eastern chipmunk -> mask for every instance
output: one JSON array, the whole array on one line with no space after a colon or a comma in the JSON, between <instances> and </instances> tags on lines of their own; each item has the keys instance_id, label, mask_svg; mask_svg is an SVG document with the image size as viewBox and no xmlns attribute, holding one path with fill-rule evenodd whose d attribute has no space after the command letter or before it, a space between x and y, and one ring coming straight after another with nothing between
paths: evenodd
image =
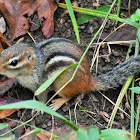
<instances>
[{"instance_id":1,"label":"eastern chipmunk","mask_svg":"<svg viewBox=\"0 0 140 140\"><path fill-rule=\"evenodd\" d=\"M77 63L80 59L83 53L83 52L79 47L75 45L70 41L66 39L56 38L52 38L39 43L35 45L22 43L16 44L3 51L0 57L0 74L4 75L8 77L12 77L16 78L19 83L23 86L35 92L40 85L49 78L55 73L59 70L70 65L70 64ZM95 78L91 75L88 61L86 56L83 60L74 78L59 94L62 98L57 99L52 107L54 111L59 108L65 103L75 96L81 93L86 93L89 91L93 91L106 90L110 88L114 88L122 85L129 76L136 73L140 67L140 56L129 59L106 74L101 75ZM52 89L55 91L59 90L71 77L75 69L69 69L71 70L64 71L44 93L40 94L38 97L40 101L44 102L47 100L47 96L48 92Z\"/></svg>"}]
</instances>

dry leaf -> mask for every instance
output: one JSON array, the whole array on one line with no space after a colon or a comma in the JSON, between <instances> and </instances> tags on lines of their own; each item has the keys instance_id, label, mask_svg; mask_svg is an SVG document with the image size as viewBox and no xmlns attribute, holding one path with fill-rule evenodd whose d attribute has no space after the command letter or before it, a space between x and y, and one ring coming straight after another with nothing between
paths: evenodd
<instances>
[{"instance_id":1,"label":"dry leaf","mask_svg":"<svg viewBox=\"0 0 140 140\"><path fill-rule=\"evenodd\" d=\"M30 16L34 14L35 11L39 12L38 13L39 19L42 21L44 21L42 30L45 36L48 37L52 35L54 31L53 16L55 11L57 7L53 0L21 0L23 1L15 0L0 0L0 9L3 14L4 18L6 19L8 28L7 29L8 34L10 38L14 39L22 35L26 34L29 28L29 22Z\"/></svg>"},{"instance_id":2,"label":"dry leaf","mask_svg":"<svg viewBox=\"0 0 140 140\"><path fill-rule=\"evenodd\" d=\"M1 53L4 49L4 45L10 46L11 45L9 41L8 42L0 31L0 55Z\"/></svg>"},{"instance_id":3,"label":"dry leaf","mask_svg":"<svg viewBox=\"0 0 140 140\"><path fill-rule=\"evenodd\" d=\"M6 109L8 110L4 110L0 111L0 119L2 119L9 116L15 112L19 110L20 109Z\"/></svg>"},{"instance_id":4,"label":"dry leaf","mask_svg":"<svg viewBox=\"0 0 140 140\"><path fill-rule=\"evenodd\" d=\"M36 135L30 135L29 133L32 131L30 127L29 126L26 130L25 134L23 136L22 140L39 140ZM29 134L29 135L28 136L28 134ZM44 140L45 140L45 139L44 138Z\"/></svg>"},{"instance_id":5,"label":"dry leaf","mask_svg":"<svg viewBox=\"0 0 140 140\"><path fill-rule=\"evenodd\" d=\"M23 1L15 0L0 0L0 9L3 14L5 19L6 19L8 26L8 34L10 38L16 38L22 35L26 34L29 28L29 24L28 22L31 15L33 14L37 7L36 1L32 0L21 0Z\"/></svg>"},{"instance_id":6,"label":"dry leaf","mask_svg":"<svg viewBox=\"0 0 140 140\"><path fill-rule=\"evenodd\" d=\"M128 29L124 28L126 29L123 28L116 31L105 40L106 41L108 42L113 41L124 41L135 40L136 38L136 32L135 27L134 29L133 27ZM101 37L102 40L108 36L108 34L104 32ZM131 45L126 43L121 43L118 45L122 45L129 46Z\"/></svg>"},{"instance_id":7,"label":"dry leaf","mask_svg":"<svg viewBox=\"0 0 140 140\"><path fill-rule=\"evenodd\" d=\"M39 132L41 133L36 134L39 139L42 140L50 140L51 138L57 140L59 139L55 138L56 137L52 135L51 137L51 133L43 132Z\"/></svg>"},{"instance_id":8,"label":"dry leaf","mask_svg":"<svg viewBox=\"0 0 140 140\"><path fill-rule=\"evenodd\" d=\"M57 7L53 0L38 0L38 6L39 4L38 11L38 15L40 20L45 20L43 24L43 26L42 31L45 36L48 37L52 35L53 35L54 30L54 26L53 19L54 12L57 8Z\"/></svg>"},{"instance_id":9,"label":"dry leaf","mask_svg":"<svg viewBox=\"0 0 140 140\"><path fill-rule=\"evenodd\" d=\"M19 110L20 109L6 109L8 110L4 110L0 111L0 119L2 119L9 116L15 112ZM18 102L19 101L15 98L10 97L6 97L4 98L0 98L0 105L5 105L6 104Z\"/></svg>"},{"instance_id":10,"label":"dry leaf","mask_svg":"<svg viewBox=\"0 0 140 140\"><path fill-rule=\"evenodd\" d=\"M0 82L0 95L2 95L6 92L11 88L13 87L13 85L17 84L17 81L13 78Z\"/></svg>"},{"instance_id":11,"label":"dry leaf","mask_svg":"<svg viewBox=\"0 0 140 140\"><path fill-rule=\"evenodd\" d=\"M0 44L0 55L3 50L4 50L1 43Z\"/></svg>"}]
</instances>

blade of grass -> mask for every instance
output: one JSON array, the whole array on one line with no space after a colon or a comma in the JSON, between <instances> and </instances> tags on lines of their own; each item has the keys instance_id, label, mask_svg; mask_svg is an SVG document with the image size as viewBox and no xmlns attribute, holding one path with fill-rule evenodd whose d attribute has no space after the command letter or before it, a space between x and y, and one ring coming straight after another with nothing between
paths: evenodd
<instances>
[{"instance_id":1,"label":"blade of grass","mask_svg":"<svg viewBox=\"0 0 140 140\"><path fill-rule=\"evenodd\" d=\"M130 10L131 4L131 0L129 0L128 5L128 9L129 15L130 17Z\"/></svg>"},{"instance_id":2,"label":"blade of grass","mask_svg":"<svg viewBox=\"0 0 140 140\"><path fill-rule=\"evenodd\" d=\"M139 95L139 100L136 114L135 126L135 130L134 134L136 137L137 133L138 126L140 114L140 97Z\"/></svg>"},{"instance_id":3,"label":"blade of grass","mask_svg":"<svg viewBox=\"0 0 140 140\"><path fill-rule=\"evenodd\" d=\"M79 25L84 23L90 20L95 18L97 16L86 15L81 16L79 19L78 17L77 24ZM103 6L96 9L96 10L106 12L106 14L107 14L110 8L110 6L108 5L104 6Z\"/></svg>"},{"instance_id":4,"label":"blade of grass","mask_svg":"<svg viewBox=\"0 0 140 140\"><path fill-rule=\"evenodd\" d=\"M135 92L131 91L131 102L130 100L131 104L131 119L130 126L131 134L135 135L134 134L134 111L135 113L134 108L134 93ZM133 78L132 85L132 89L134 86L134 80Z\"/></svg>"},{"instance_id":5,"label":"blade of grass","mask_svg":"<svg viewBox=\"0 0 140 140\"><path fill-rule=\"evenodd\" d=\"M70 0L65 0L69 13L70 17L71 18L74 29L76 36L78 44L80 44L80 39L78 27L77 23L73 10L72 5Z\"/></svg>"},{"instance_id":6,"label":"blade of grass","mask_svg":"<svg viewBox=\"0 0 140 140\"><path fill-rule=\"evenodd\" d=\"M8 124L4 123L0 123L0 132L3 128L4 129L8 127Z\"/></svg>"},{"instance_id":7,"label":"blade of grass","mask_svg":"<svg viewBox=\"0 0 140 140\"><path fill-rule=\"evenodd\" d=\"M139 47L140 41L140 27L138 28L137 29L137 34L136 38L135 51L135 58L139 53L139 49L140 45ZM139 24L140 26L140 22L139 20Z\"/></svg>"},{"instance_id":8,"label":"blade of grass","mask_svg":"<svg viewBox=\"0 0 140 140\"><path fill-rule=\"evenodd\" d=\"M74 68L79 64L73 64L65 68L60 70L57 72L50 78L43 83L36 91L34 95L37 96L38 95L47 89L56 79L56 78L66 70Z\"/></svg>"},{"instance_id":9,"label":"blade of grass","mask_svg":"<svg viewBox=\"0 0 140 140\"><path fill-rule=\"evenodd\" d=\"M139 54L140 40L140 28L138 28L137 31L136 43L135 50L135 57ZM140 104L140 95L139 97L139 101L137 109L136 119L135 124L135 131L134 129L135 132L134 133L136 137L138 125L139 121L139 117L140 113L139 114ZM140 25L140 20L139 23Z\"/></svg>"},{"instance_id":10,"label":"blade of grass","mask_svg":"<svg viewBox=\"0 0 140 140\"><path fill-rule=\"evenodd\" d=\"M131 43L129 48L128 49L126 57L126 61L128 59L132 50L131 51L132 47L132 43Z\"/></svg>"},{"instance_id":11,"label":"blade of grass","mask_svg":"<svg viewBox=\"0 0 140 140\"><path fill-rule=\"evenodd\" d=\"M130 140L130 136L131 137L134 139L132 140L136 140L135 136L133 135L129 132L123 130L117 129L104 129L106 130L101 130L100 139L107 140Z\"/></svg>"},{"instance_id":12,"label":"blade of grass","mask_svg":"<svg viewBox=\"0 0 140 140\"><path fill-rule=\"evenodd\" d=\"M84 14L89 15L96 16L97 17L101 17L105 18L107 14L105 13L107 12L97 11L99 10L94 10L83 8L72 6L73 10L73 11ZM136 27L140 27L140 25L136 22L133 21L129 19L123 19L119 17L118 16L113 14L109 14L107 18L110 19L117 21L123 22L133 26ZM67 9L67 8L66 4L60 3L57 5L62 8Z\"/></svg>"},{"instance_id":13,"label":"blade of grass","mask_svg":"<svg viewBox=\"0 0 140 140\"><path fill-rule=\"evenodd\" d=\"M109 125L111 129L113 122L113 121L117 111L118 107L120 104L120 103L122 100L127 90L131 83L134 76L130 76L126 82L120 93L119 97L118 98L115 106L112 112L110 119L108 123L108 127L109 129Z\"/></svg>"},{"instance_id":14,"label":"blade of grass","mask_svg":"<svg viewBox=\"0 0 140 140\"><path fill-rule=\"evenodd\" d=\"M5 105L0 106L0 110L11 109L21 108L32 109L41 110L41 111L57 117L62 120L62 121L68 125L76 131L78 131L78 127L76 125L69 121L61 115L58 113L52 110L48 107L42 103L35 100L28 100L26 101L19 102L17 103L13 103ZM31 118L30 121L32 120Z\"/></svg>"},{"instance_id":15,"label":"blade of grass","mask_svg":"<svg viewBox=\"0 0 140 140\"><path fill-rule=\"evenodd\" d=\"M121 0L118 0L117 9L117 15L119 18L120 12ZM118 22L118 21L116 21L115 23L117 26Z\"/></svg>"},{"instance_id":16,"label":"blade of grass","mask_svg":"<svg viewBox=\"0 0 140 140\"><path fill-rule=\"evenodd\" d=\"M24 125L25 125L34 119L32 118L27 121L22 123L23 124L18 125L9 131L6 132L0 135L0 137L7 135L7 134L12 132ZM8 105L10 105L9 103ZM16 108L17 108L17 107L16 106ZM3 108L3 110L4 110L4 109Z\"/></svg>"}]
</instances>

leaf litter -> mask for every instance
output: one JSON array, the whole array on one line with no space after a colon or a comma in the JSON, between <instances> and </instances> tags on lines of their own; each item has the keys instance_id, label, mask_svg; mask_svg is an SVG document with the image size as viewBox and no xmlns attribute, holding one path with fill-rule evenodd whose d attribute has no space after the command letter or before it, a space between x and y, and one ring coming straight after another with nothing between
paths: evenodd
<instances>
[{"instance_id":1,"label":"leaf litter","mask_svg":"<svg viewBox=\"0 0 140 140\"><path fill-rule=\"evenodd\" d=\"M4 18L5 18L7 25L7 33L9 37L9 38L14 39L26 34L28 31L30 27L29 25L30 17L37 11L39 19L39 20L43 22L42 32L47 38L54 34L54 28L53 17L54 13L57 8L57 6L54 2L53 0L20 0L22 1L16 0L0 0L0 10L2 13Z\"/></svg>"}]
</instances>

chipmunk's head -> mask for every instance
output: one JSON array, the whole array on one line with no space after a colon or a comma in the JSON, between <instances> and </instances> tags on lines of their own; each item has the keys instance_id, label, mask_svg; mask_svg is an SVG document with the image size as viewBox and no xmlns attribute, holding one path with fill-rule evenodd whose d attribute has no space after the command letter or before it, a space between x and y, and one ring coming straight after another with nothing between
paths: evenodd
<instances>
[{"instance_id":1,"label":"chipmunk's head","mask_svg":"<svg viewBox=\"0 0 140 140\"><path fill-rule=\"evenodd\" d=\"M14 77L16 78L18 76L23 76L25 75L34 69L34 48L32 47L27 46L27 44L20 43L9 47L9 48L3 51L0 56L0 74L4 75L8 77Z\"/></svg>"}]
</instances>

